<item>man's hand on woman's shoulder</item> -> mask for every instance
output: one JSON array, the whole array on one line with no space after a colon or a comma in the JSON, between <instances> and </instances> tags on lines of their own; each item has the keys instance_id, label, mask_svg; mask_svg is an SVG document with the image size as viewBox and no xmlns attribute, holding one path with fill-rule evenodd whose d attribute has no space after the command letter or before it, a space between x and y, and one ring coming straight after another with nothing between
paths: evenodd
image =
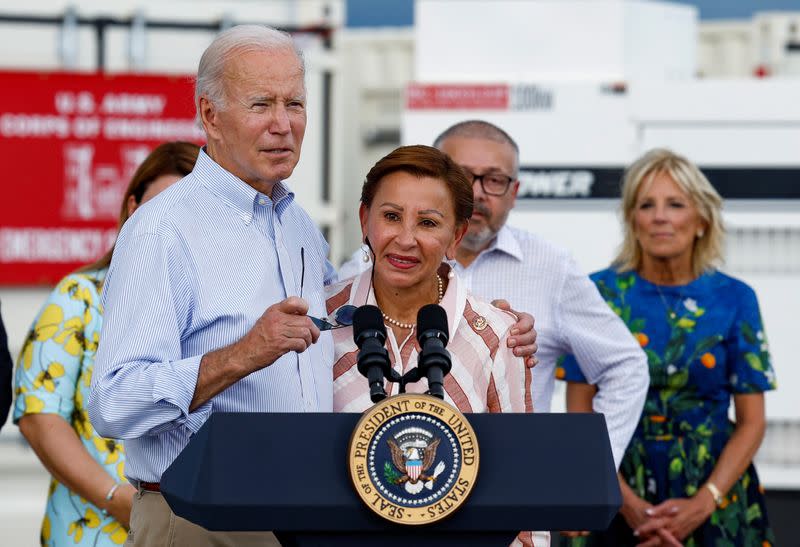
<instances>
[{"instance_id":1,"label":"man's hand on woman's shoulder","mask_svg":"<svg viewBox=\"0 0 800 547\"><path fill-rule=\"evenodd\" d=\"M513 348L514 355L525 358L525 364L529 367L533 367L539 362L535 355L539 345L536 345L537 333L534 327L534 320L533 316L527 313L513 310L508 302L502 299L492 300L492 305L500 309L511 313L517 317L517 321L512 327L510 333L511 335L507 341L509 348Z\"/></svg>"}]
</instances>

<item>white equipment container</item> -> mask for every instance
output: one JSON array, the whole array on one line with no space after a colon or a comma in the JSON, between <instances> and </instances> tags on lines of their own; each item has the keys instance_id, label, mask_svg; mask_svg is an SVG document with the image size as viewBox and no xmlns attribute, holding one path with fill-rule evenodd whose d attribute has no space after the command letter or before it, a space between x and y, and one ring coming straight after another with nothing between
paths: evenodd
<instances>
[{"instance_id":1,"label":"white equipment container","mask_svg":"<svg viewBox=\"0 0 800 547\"><path fill-rule=\"evenodd\" d=\"M665 145L699 164L726 199L724 217L728 232L725 270L749 283L758 293L780 389L767 394L768 433L758 460L767 487L800 489L800 408L794 395L800 388L800 376L792 343L800 324L796 312L800 307L800 100L800 79L704 81L694 78L697 14L693 7L655 2L612 0L582 1L498 1L417 0L415 82L408 89L402 125L403 144L430 143L451 124L468 119L485 119L505 129L520 145L520 195L509 221L571 249L587 272L607 267L621 239L617 196L623 168L647 149ZM776 442L778 433L786 442Z\"/></svg>"}]
</instances>

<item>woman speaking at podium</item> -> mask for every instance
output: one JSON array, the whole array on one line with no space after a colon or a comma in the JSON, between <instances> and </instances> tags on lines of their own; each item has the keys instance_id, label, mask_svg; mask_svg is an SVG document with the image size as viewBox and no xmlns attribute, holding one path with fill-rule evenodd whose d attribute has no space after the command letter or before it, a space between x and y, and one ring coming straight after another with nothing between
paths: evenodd
<instances>
[{"instance_id":1,"label":"woman speaking at podium","mask_svg":"<svg viewBox=\"0 0 800 547\"><path fill-rule=\"evenodd\" d=\"M451 355L452 369L444 379L444 399L462 412L532 412L531 369L526 366L524 357L516 357L506 343L516 317L471 295L446 261L454 258L456 249L467 228L473 207L473 190L470 181L458 165L436 148L418 145L398 148L377 162L367 175L362 191L359 214L363 237L365 258L372 258L372 268L355 277L327 288L327 311L334 319L343 306L375 305L380 308L387 331L386 344L393 370L401 376L417 365L419 349L416 338L418 310L426 304L439 304L446 310L450 339L447 348ZM338 412L362 412L372 405L367 381L356 366L358 350L353 339L352 327L335 324L333 333L335 349L334 368L334 410ZM530 532L523 532L513 545L548 545L547 537L533 539ZM407 386L407 393L423 393L429 388L425 378ZM399 384L387 382L386 391L389 396L398 393Z\"/></svg>"},{"instance_id":2,"label":"woman speaking at podium","mask_svg":"<svg viewBox=\"0 0 800 547\"><path fill-rule=\"evenodd\" d=\"M402 375L417 364L416 320L419 309L428 304L439 304L446 310L451 334L448 348L454 365L444 381L445 400L463 412L531 412L530 369L526 367L523 358L514 356L505 341L516 318L469 294L445 260L454 258L457 246L467 229L473 206L472 186L462 170L447 156L434 148L420 145L399 148L377 162L367 175L361 194L360 218L366 253L371 253L374 266L360 275L328 288L327 309L332 318L342 306L372 304L380 308L387 331L387 347L394 370ZM357 350L350 327L333 331L335 345L334 374L334 411L362 412L371 406L367 382L355 367ZM424 393L428 388L424 379L407 387L409 392ZM390 383L386 386L388 395L396 394L399 386Z\"/></svg>"}]
</instances>

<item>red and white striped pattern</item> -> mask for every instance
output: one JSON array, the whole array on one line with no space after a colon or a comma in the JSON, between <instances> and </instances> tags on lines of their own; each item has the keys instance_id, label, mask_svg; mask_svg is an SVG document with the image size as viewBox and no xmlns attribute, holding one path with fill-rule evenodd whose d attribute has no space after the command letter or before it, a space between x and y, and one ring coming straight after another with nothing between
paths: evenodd
<instances>
[{"instance_id":1,"label":"red and white striped pattern","mask_svg":"<svg viewBox=\"0 0 800 547\"><path fill-rule=\"evenodd\" d=\"M414 460L412 461L406 461L406 471L413 483L419 478L421 472L422 466L422 460Z\"/></svg>"}]
</instances>

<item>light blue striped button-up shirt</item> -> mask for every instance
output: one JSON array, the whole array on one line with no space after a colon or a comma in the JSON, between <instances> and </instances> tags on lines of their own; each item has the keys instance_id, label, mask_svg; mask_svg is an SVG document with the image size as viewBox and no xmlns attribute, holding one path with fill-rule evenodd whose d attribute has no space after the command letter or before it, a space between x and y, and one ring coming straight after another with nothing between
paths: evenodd
<instances>
[{"instance_id":1,"label":"light blue striped button-up shirt","mask_svg":"<svg viewBox=\"0 0 800 547\"><path fill-rule=\"evenodd\" d=\"M126 475L132 479L155 483L212 412L295 412L332 410L332 375L333 351L330 333L323 333L317 343L301 354L289 352L270 365L237 382L194 411L189 412L202 355L240 340L269 306L300 292L302 247L305 255L304 297L309 303L311 315L325 316L323 287L336 276L327 258L328 246L317 227L281 182L274 187L272 200L226 171L201 150L193 172L138 210L126 223L118 240L103 291L104 322L93 374L91 395L88 406L91 422L101 436L124 439L127 454Z\"/></svg>"}]
</instances>

